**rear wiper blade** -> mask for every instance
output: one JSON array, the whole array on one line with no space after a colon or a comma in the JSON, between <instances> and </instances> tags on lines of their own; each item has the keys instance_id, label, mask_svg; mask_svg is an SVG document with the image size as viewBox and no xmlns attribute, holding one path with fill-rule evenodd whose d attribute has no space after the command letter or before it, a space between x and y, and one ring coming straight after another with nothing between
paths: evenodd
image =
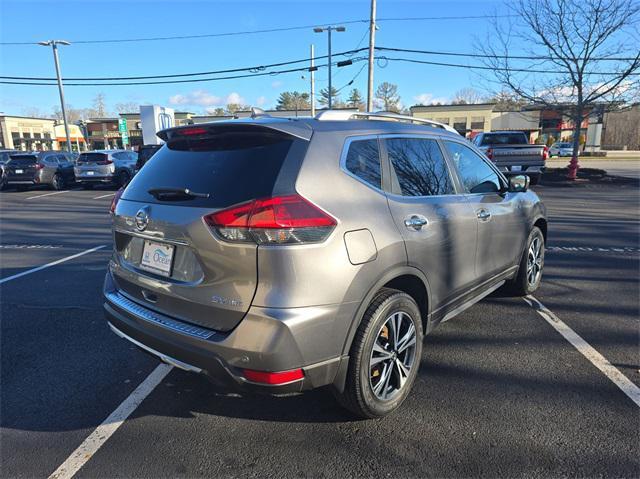
<instances>
[{"instance_id":1,"label":"rear wiper blade","mask_svg":"<svg viewBox=\"0 0 640 479\"><path fill-rule=\"evenodd\" d=\"M148 190L148 193L152 195L158 199L182 199L205 198L209 198L211 194L207 193L203 193L195 192L187 188L153 188Z\"/></svg>"}]
</instances>

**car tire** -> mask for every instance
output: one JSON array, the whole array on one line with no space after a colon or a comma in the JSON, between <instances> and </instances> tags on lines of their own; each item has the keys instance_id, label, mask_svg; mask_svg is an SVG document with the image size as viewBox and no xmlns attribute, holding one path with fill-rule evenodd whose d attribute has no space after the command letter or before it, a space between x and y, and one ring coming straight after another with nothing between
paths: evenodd
<instances>
[{"instance_id":1,"label":"car tire","mask_svg":"<svg viewBox=\"0 0 640 479\"><path fill-rule=\"evenodd\" d=\"M517 276L512 280L507 283L507 290L514 296L525 296L533 293L539 288L544 266L545 242L542 231L535 225L529 235L519 266Z\"/></svg>"},{"instance_id":2,"label":"car tire","mask_svg":"<svg viewBox=\"0 0 640 479\"><path fill-rule=\"evenodd\" d=\"M125 171L121 171L118 175L117 180L117 184L118 188L121 188L125 186L129 182L130 178L130 177L129 173Z\"/></svg>"},{"instance_id":3,"label":"car tire","mask_svg":"<svg viewBox=\"0 0 640 479\"><path fill-rule=\"evenodd\" d=\"M407 397L416 378L421 358L423 331L420 309L412 297L405 293L397 290L385 288L378 292L369 305L356 332L350 351L350 356L344 391L340 393L334 391L339 402L357 416L364 418L374 418L386 416L398 408ZM400 334L398 340L394 340L394 325L399 325Z\"/></svg>"},{"instance_id":4,"label":"car tire","mask_svg":"<svg viewBox=\"0 0 640 479\"><path fill-rule=\"evenodd\" d=\"M61 190L64 188L65 184L64 180L62 176L58 174L55 174L52 180L51 185L52 189L56 190L57 191Z\"/></svg>"},{"instance_id":5,"label":"car tire","mask_svg":"<svg viewBox=\"0 0 640 479\"><path fill-rule=\"evenodd\" d=\"M85 190L92 190L94 185L89 183L82 183L82 188Z\"/></svg>"}]
</instances>

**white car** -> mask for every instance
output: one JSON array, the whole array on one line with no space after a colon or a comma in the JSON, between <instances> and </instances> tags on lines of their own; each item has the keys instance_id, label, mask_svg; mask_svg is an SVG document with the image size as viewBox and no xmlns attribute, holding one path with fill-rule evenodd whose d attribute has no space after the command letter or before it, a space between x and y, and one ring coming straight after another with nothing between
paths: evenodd
<instances>
[{"instance_id":1,"label":"white car","mask_svg":"<svg viewBox=\"0 0 640 479\"><path fill-rule=\"evenodd\" d=\"M573 144L568 142L556 142L550 147L549 152L550 156L573 156Z\"/></svg>"}]
</instances>

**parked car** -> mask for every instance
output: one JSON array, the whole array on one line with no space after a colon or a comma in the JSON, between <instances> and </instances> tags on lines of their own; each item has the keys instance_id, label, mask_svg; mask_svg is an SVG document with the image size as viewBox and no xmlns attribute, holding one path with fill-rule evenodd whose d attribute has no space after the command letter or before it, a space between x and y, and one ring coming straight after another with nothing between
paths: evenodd
<instances>
[{"instance_id":1,"label":"parked car","mask_svg":"<svg viewBox=\"0 0 640 479\"><path fill-rule=\"evenodd\" d=\"M0 167L6 163L8 161L11 154L18 153L18 150L4 149L0 149Z\"/></svg>"},{"instance_id":2,"label":"parked car","mask_svg":"<svg viewBox=\"0 0 640 479\"><path fill-rule=\"evenodd\" d=\"M573 156L573 144L569 142L556 142L550 147L549 152L549 156L569 156L569 157Z\"/></svg>"},{"instance_id":3,"label":"parked car","mask_svg":"<svg viewBox=\"0 0 640 479\"><path fill-rule=\"evenodd\" d=\"M523 173L529 176L532 186L538 183L545 169L549 153L548 148L544 145L529 144L528 137L524 132L514 131L497 131L493 132L479 133L472 142L498 167L503 174L510 175L518 175Z\"/></svg>"},{"instance_id":4,"label":"parked car","mask_svg":"<svg viewBox=\"0 0 640 479\"><path fill-rule=\"evenodd\" d=\"M167 143L127 186L113 206L114 253L104 283L104 308L109 325L116 334L170 364L246 390L282 395L330 385L341 403L360 417L381 417L398 408L409 393L419 369L424 335L497 289L508 286L513 295L531 294L540 286L547 226L544 207L522 174L508 179L475 147L445 125L404 116L327 111L314 118L282 119L262 117L173 128L158 133Z\"/></svg>"},{"instance_id":5,"label":"parked car","mask_svg":"<svg viewBox=\"0 0 640 479\"><path fill-rule=\"evenodd\" d=\"M136 172L140 170L144 165L163 145L144 145L139 148L138 152L138 156L136 166Z\"/></svg>"},{"instance_id":6,"label":"parked car","mask_svg":"<svg viewBox=\"0 0 640 479\"><path fill-rule=\"evenodd\" d=\"M135 173L135 167L137 159L137 153L129 150L97 150L81 153L76 162L75 173L76 181L80 183L84 189L89 189L98 184L105 184L114 185L120 187L126 184L132 178Z\"/></svg>"},{"instance_id":7,"label":"parked car","mask_svg":"<svg viewBox=\"0 0 640 479\"><path fill-rule=\"evenodd\" d=\"M62 189L74 181L73 158L68 152L58 151L40 151L38 152L21 152L10 154L9 159L3 167L1 187L15 186L22 191L33 185L46 185L56 190Z\"/></svg>"}]
</instances>

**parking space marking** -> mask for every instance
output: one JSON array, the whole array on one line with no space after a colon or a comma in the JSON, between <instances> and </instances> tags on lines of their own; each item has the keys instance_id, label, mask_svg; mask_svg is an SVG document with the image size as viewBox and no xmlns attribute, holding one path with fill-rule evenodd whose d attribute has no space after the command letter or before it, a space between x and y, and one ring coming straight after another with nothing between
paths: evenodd
<instances>
[{"instance_id":1,"label":"parking space marking","mask_svg":"<svg viewBox=\"0 0 640 479\"><path fill-rule=\"evenodd\" d=\"M165 364L159 364L147 377L87 438L83 442L49 477L49 479L63 479L72 478L80 469L102 446L115 432L172 369L172 366Z\"/></svg>"},{"instance_id":2,"label":"parking space marking","mask_svg":"<svg viewBox=\"0 0 640 479\"><path fill-rule=\"evenodd\" d=\"M636 405L640 407L640 388L632 382L616 368L603 356L538 300L534 297L530 295L523 298L541 316L595 366L627 395Z\"/></svg>"},{"instance_id":3,"label":"parking space marking","mask_svg":"<svg viewBox=\"0 0 640 479\"><path fill-rule=\"evenodd\" d=\"M95 247L70 256L65 257L61 259L31 269L5 278L0 279L0 284L16 279L29 274L37 272L42 270L62 263L79 257L96 251L106 247L108 245L102 245Z\"/></svg>"},{"instance_id":4,"label":"parking space marking","mask_svg":"<svg viewBox=\"0 0 640 479\"><path fill-rule=\"evenodd\" d=\"M113 196L115 195L115 191L114 193L112 193L96 197L92 198L95 199L99 199Z\"/></svg>"},{"instance_id":5,"label":"parking space marking","mask_svg":"<svg viewBox=\"0 0 640 479\"><path fill-rule=\"evenodd\" d=\"M57 191L55 192L38 195L25 198L27 200L29 200L44 197L59 194L66 193L72 190L65 190L63 191Z\"/></svg>"}]
</instances>

